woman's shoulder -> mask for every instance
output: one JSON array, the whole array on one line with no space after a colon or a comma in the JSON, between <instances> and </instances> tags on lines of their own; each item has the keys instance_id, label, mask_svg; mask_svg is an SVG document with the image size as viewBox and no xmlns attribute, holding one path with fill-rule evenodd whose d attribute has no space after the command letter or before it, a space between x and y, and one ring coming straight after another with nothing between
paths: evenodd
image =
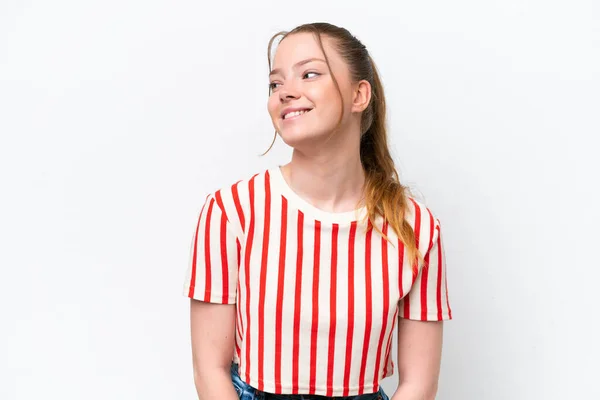
<instances>
[{"instance_id":1,"label":"woman's shoulder","mask_svg":"<svg viewBox=\"0 0 600 400\"><path fill-rule=\"evenodd\" d=\"M425 200L417 198L413 196L407 196L407 206L405 218L410 224L418 240L420 249L427 250L435 240L439 233L440 225L440 221L437 215L426 202Z\"/></svg>"},{"instance_id":2,"label":"woman's shoulder","mask_svg":"<svg viewBox=\"0 0 600 400\"><path fill-rule=\"evenodd\" d=\"M236 180L231 180L222 184L208 194L207 198L211 197L218 201L223 201L224 205L232 206L238 203L242 204L250 199L250 192L259 189L258 180L263 180L268 171L267 169L261 169L261 170L250 173Z\"/></svg>"},{"instance_id":3,"label":"woman's shoulder","mask_svg":"<svg viewBox=\"0 0 600 400\"><path fill-rule=\"evenodd\" d=\"M243 231L246 219L245 215L247 212L251 199L256 197L260 198L263 196L256 196L256 191L263 187L259 181L264 181L264 177L267 173L268 169L261 169L233 181L226 182L206 194L205 202L208 203L214 201L229 222L236 228L235 230L239 232Z\"/></svg>"},{"instance_id":4,"label":"woman's shoulder","mask_svg":"<svg viewBox=\"0 0 600 400\"><path fill-rule=\"evenodd\" d=\"M407 196L407 207L406 211L407 217L410 217L409 222L416 223L418 219L424 219L422 218L430 219L434 221L438 221L437 215L427 203L424 199L420 199L414 196Z\"/></svg>"}]
</instances>

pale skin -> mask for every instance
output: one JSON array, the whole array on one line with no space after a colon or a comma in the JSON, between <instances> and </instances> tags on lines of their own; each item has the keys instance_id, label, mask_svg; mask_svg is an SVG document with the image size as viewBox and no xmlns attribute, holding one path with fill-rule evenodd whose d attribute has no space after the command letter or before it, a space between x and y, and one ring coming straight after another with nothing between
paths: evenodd
<instances>
[{"instance_id":1,"label":"pale skin","mask_svg":"<svg viewBox=\"0 0 600 400\"><path fill-rule=\"evenodd\" d=\"M340 86L344 102L341 127L329 142L325 140L337 124L340 110L340 99L325 63L323 53L313 36L307 32L288 36L279 44L273 62L273 73L270 77L272 91L267 107L275 128L285 143L293 147L292 161L281 168L285 178L293 190L317 207L330 212L352 211L360 198L364 177L359 155L361 114L367 107L371 98L371 85L366 81L352 82L347 65L334 48L330 39L323 36L323 44L333 72ZM191 299L191 331L194 379L198 395L201 400L217 399L234 400L238 398L232 383L229 370L233 354L236 310L234 305L212 304ZM391 400L435 400L439 377L442 349L443 322L417 321L398 318L398 362L399 382ZM294 120L284 121L280 115L286 107L312 108L310 112Z\"/></svg>"}]
</instances>

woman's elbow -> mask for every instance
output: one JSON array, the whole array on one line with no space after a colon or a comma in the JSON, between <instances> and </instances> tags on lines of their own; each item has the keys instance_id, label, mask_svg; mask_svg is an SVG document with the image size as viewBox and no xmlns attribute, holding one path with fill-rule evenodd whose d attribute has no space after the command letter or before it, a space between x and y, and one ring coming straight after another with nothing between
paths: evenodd
<instances>
[{"instance_id":1,"label":"woman's elbow","mask_svg":"<svg viewBox=\"0 0 600 400\"><path fill-rule=\"evenodd\" d=\"M397 390L391 400L435 400L437 394L438 388L437 382L432 382L428 383L422 382L420 383L416 382L410 383L406 382L399 385Z\"/></svg>"},{"instance_id":2,"label":"woman's elbow","mask_svg":"<svg viewBox=\"0 0 600 400\"><path fill-rule=\"evenodd\" d=\"M435 400L437 393L438 389L438 385L437 381L436 381L427 386L426 387L424 391L424 400Z\"/></svg>"}]
</instances>

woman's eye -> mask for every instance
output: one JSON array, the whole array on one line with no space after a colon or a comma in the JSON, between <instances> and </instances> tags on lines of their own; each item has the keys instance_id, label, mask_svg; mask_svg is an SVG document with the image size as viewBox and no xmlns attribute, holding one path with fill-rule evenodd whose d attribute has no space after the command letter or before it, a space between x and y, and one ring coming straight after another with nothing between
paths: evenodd
<instances>
[{"instance_id":1,"label":"woman's eye","mask_svg":"<svg viewBox=\"0 0 600 400\"><path fill-rule=\"evenodd\" d=\"M272 90L278 89L276 88L279 86L276 86L281 84L277 82L273 82L269 84L269 89ZM319 73L315 72L306 72L303 76L303 77L307 77L308 75L313 74L317 76L320 75ZM309 77L310 79L310 76Z\"/></svg>"}]
</instances>

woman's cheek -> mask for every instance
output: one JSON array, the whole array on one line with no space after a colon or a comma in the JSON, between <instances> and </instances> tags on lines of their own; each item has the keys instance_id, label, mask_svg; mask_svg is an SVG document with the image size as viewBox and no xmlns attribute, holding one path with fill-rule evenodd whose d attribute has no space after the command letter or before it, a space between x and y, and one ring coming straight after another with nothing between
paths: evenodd
<instances>
[{"instance_id":1,"label":"woman's cheek","mask_svg":"<svg viewBox=\"0 0 600 400\"><path fill-rule=\"evenodd\" d=\"M272 100L272 96L268 101L268 105L267 106L269 114L274 122L276 122L278 118L278 112L276 103Z\"/></svg>"}]
</instances>

